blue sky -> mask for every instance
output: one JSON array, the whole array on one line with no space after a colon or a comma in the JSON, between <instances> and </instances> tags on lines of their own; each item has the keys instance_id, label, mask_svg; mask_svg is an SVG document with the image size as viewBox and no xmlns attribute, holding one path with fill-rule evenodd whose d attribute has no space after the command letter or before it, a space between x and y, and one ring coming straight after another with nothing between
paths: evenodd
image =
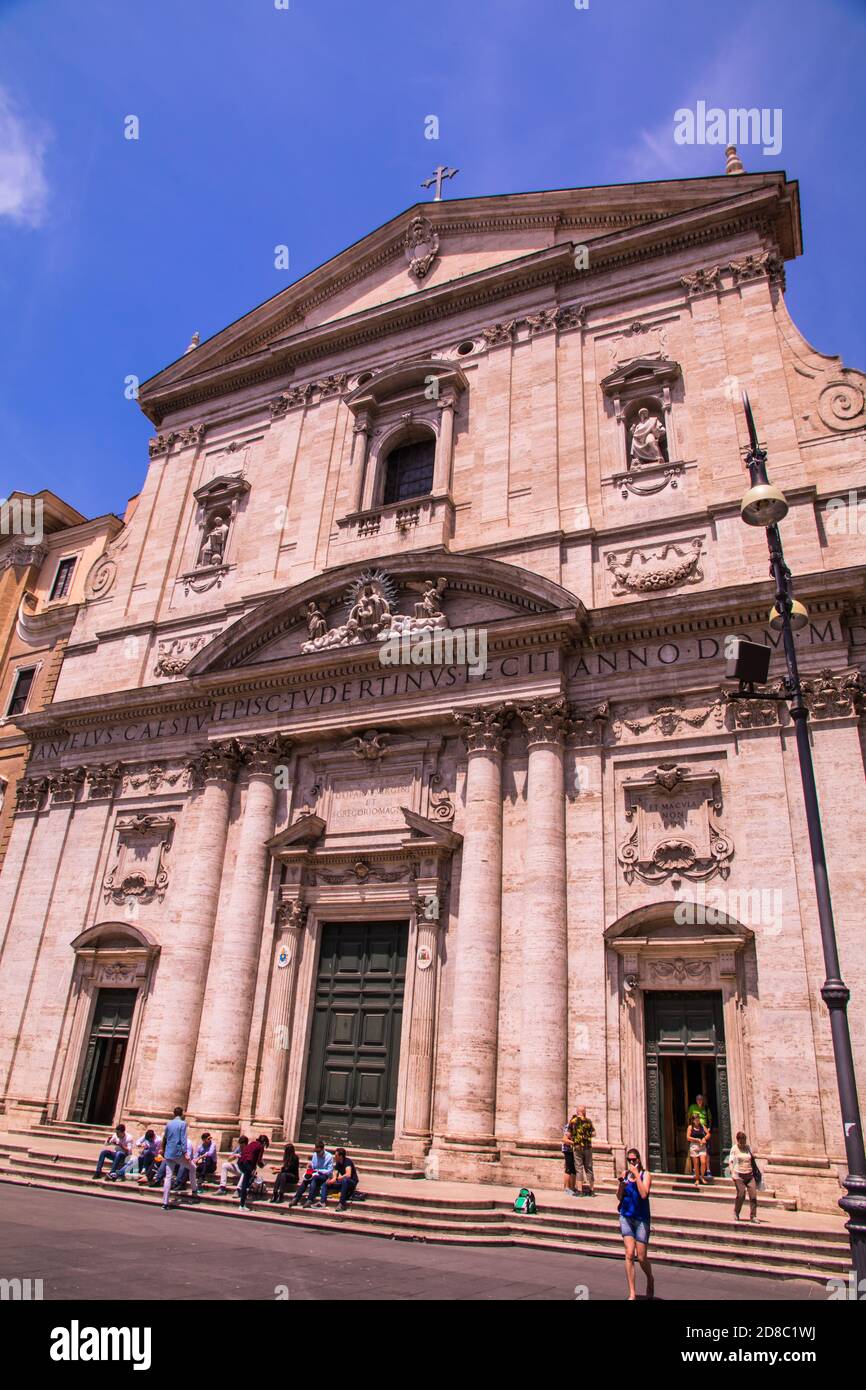
<instances>
[{"instance_id":1,"label":"blue sky","mask_svg":"<svg viewBox=\"0 0 866 1390\"><path fill-rule=\"evenodd\" d=\"M754 147L740 149L746 169L781 168L800 180L806 255L788 269L788 304L811 344L866 369L862 255L865 202L863 160L866 0L733 0L724 6L701 0L592 0L580 11L571 0L440 0L429 6L394 0L290 0L286 11L270 0L0 0L0 490L51 488L87 514L121 510L144 478L151 425L123 392L128 374L145 379L181 353L194 329L207 337L412 203L428 196L418 185L439 161L461 168L447 194L461 196L721 173L725 158L719 146L678 146L673 142L674 110L696 104L782 108L783 150L770 158ZM275 270L273 247L289 245L290 272ZM424 138L424 119L434 113L441 123L438 143ZM123 139L124 117L139 116L140 140Z\"/></svg>"}]
</instances>

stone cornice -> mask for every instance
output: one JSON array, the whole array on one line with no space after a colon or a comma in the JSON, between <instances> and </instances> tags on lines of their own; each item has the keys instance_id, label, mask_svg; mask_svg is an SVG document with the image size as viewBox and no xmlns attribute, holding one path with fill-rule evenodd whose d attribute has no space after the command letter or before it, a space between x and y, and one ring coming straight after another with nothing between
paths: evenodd
<instances>
[{"instance_id":1,"label":"stone cornice","mask_svg":"<svg viewBox=\"0 0 866 1390\"><path fill-rule=\"evenodd\" d=\"M594 609L590 615L590 631L596 644L615 645L692 633L713 631L767 623L775 589L769 579L714 590L711 595L701 591L667 597L642 597L635 602ZM866 595L866 569L852 568L794 576L796 596L806 603L813 621L824 614L837 613Z\"/></svg>"},{"instance_id":2,"label":"stone cornice","mask_svg":"<svg viewBox=\"0 0 866 1390\"><path fill-rule=\"evenodd\" d=\"M784 204L778 183L767 182L704 206L654 217L592 239L591 268L577 272L570 241L462 277L274 341L275 323L262 328L260 348L246 340L240 356L221 361L191 379L176 363L177 375L169 368L142 387L139 398L143 411L158 425L167 417L234 390L276 380L302 364L362 347L384 335L428 323L508 297L541 284L573 284L590 293L594 280L614 268L668 256L687 247L709 245L750 228L770 235L788 257L799 253L798 231L782 226ZM668 278L682 298L681 267L670 266ZM395 250L386 248L377 254L387 261ZM289 322L297 322L299 310L293 310ZM374 266L367 260L364 274Z\"/></svg>"}]
</instances>

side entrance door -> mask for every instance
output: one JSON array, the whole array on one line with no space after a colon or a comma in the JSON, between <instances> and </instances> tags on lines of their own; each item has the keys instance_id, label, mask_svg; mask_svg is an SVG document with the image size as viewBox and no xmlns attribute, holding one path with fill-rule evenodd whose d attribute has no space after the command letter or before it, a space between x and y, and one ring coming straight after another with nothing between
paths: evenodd
<instances>
[{"instance_id":1,"label":"side entrance door","mask_svg":"<svg viewBox=\"0 0 866 1390\"><path fill-rule=\"evenodd\" d=\"M109 1125L113 1123L126 1054L137 990L101 989L98 993L79 1089L72 1117L75 1121Z\"/></svg>"},{"instance_id":2,"label":"side entrance door","mask_svg":"<svg viewBox=\"0 0 866 1390\"><path fill-rule=\"evenodd\" d=\"M304 1103L299 1132L300 1140L313 1141L320 1133L328 1144L387 1149L394 1139L397 1084L408 944L408 922L324 923L316 984Z\"/></svg>"},{"instance_id":3,"label":"side entrance door","mask_svg":"<svg viewBox=\"0 0 866 1390\"><path fill-rule=\"evenodd\" d=\"M647 992L645 999L646 1071L649 1170L682 1174L688 1172L687 1111L700 1093L711 1110L710 1171L719 1177L722 1157L732 1143L728 1096L728 1081L721 994L713 991Z\"/></svg>"}]
</instances>

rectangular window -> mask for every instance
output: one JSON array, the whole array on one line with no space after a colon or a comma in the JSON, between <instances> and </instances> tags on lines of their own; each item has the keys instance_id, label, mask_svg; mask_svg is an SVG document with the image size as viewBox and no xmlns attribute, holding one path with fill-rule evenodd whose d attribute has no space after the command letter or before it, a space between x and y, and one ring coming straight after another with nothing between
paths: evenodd
<instances>
[{"instance_id":1,"label":"rectangular window","mask_svg":"<svg viewBox=\"0 0 866 1390\"><path fill-rule=\"evenodd\" d=\"M13 688L11 700L7 712L7 716L14 716L23 713L25 709L36 671L36 668L21 669L17 672Z\"/></svg>"},{"instance_id":2,"label":"rectangular window","mask_svg":"<svg viewBox=\"0 0 866 1390\"><path fill-rule=\"evenodd\" d=\"M67 596L76 562L76 557L63 558L59 563L50 594L50 601L63 598Z\"/></svg>"}]
</instances>

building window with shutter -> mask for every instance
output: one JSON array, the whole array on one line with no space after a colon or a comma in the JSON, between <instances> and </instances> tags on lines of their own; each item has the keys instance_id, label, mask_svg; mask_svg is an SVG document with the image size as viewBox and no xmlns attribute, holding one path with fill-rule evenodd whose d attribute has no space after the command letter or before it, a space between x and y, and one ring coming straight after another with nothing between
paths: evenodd
<instances>
[{"instance_id":1,"label":"building window with shutter","mask_svg":"<svg viewBox=\"0 0 866 1390\"><path fill-rule=\"evenodd\" d=\"M50 594L50 601L65 598L68 592L76 562L76 557L69 557L61 560L58 566Z\"/></svg>"},{"instance_id":2,"label":"building window with shutter","mask_svg":"<svg viewBox=\"0 0 866 1390\"><path fill-rule=\"evenodd\" d=\"M11 699L7 711L7 716L11 717L22 714L26 708L27 702L37 668L33 668L19 669L16 675L12 691Z\"/></svg>"}]
</instances>

